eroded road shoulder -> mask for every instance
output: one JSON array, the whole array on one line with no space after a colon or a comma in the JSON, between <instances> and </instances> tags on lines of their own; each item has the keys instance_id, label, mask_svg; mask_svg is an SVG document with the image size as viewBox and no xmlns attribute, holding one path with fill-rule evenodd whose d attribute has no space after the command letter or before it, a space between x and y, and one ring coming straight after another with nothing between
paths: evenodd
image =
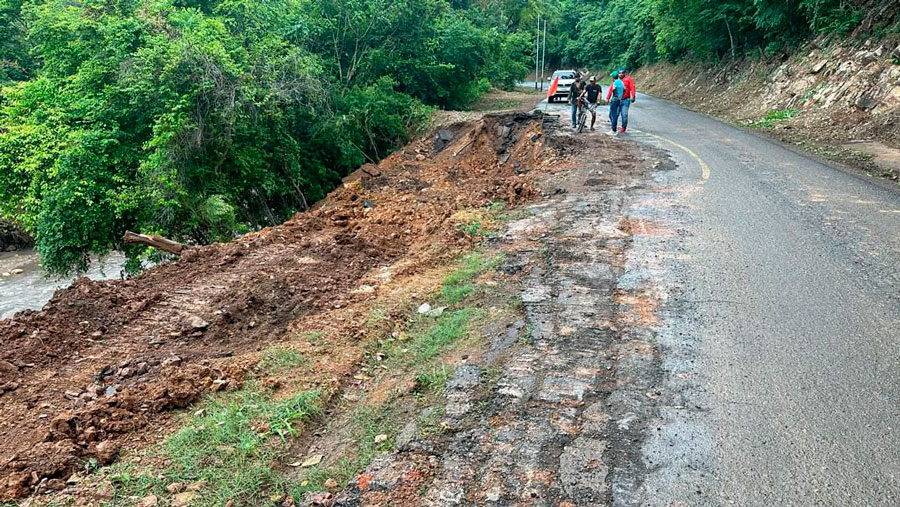
<instances>
[{"instance_id":1,"label":"eroded road shoulder","mask_svg":"<svg viewBox=\"0 0 900 507\"><path fill-rule=\"evenodd\" d=\"M657 410L661 362L654 339L658 326L657 311L666 298L665 290L654 284L653 267L628 258L635 237L668 238L651 220L627 217L634 195L651 191L652 174L671 164L659 152L597 135L584 135L571 141L578 156L573 168L558 172L543 185L548 198L527 208L493 246L507 255L503 269L519 283L525 321L511 326L503 339L492 338L492 348L480 364L465 364L448 381L446 414L440 424L450 431L442 438L413 438L396 453L379 457L350 490L338 496L336 505L390 505L393 498L409 500L409 486L417 485L421 505L627 505L638 500L646 471L642 448ZM420 482L425 467L430 481Z\"/></svg>"}]
</instances>

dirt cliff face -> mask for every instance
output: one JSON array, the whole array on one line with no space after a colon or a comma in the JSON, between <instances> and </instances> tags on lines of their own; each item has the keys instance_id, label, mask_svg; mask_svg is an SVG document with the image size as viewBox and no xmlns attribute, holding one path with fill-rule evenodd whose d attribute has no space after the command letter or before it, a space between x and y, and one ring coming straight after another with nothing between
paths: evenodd
<instances>
[{"instance_id":1,"label":"dirt cliff face","mask_svg":"<svg viewBox=\"0 0 900 507\"><path fill-rule=\"evenodd\" d=\"M802 145L831 158L861 166L889 179L900 180L900 37L891 37L878 41L869 40L852 45L825 40L814 41L784 60L771 61L756 59L746 59L709 66L694 64L660 64L639 70L636 77L638 89L741 124L770 131L782 139Z\"/></svg>"},{"instance_id":2,"label":"dirt cliff face","mask_svg":"<svg viewBox=\"0 0 900 507\"><path fill-rule=\"evenodd\" d=\"M477 122L454 125L398 151L377 165L364 166L309 212L299 214L284 224L247 235L231 243L192 248L175 263L155 267L135 279L123 281L77 281L71 288L59 291L41 312L25 311L0 324L0 502L45 490L63 489L69 476L91 458L104 465L115 460L120 450L140 448L151 443L173 423L172 410L186 407L206 393L239 387L259 359L262 348L304 330L303 326L320 317L346 345L313 357L316 366L303 382L321 389L325 403L360 356L366 331L364 319L355 318L391 279L409 279L440 260L452 257L474 240L451 219L461 210L482 207L500 199L511 204L537 195L534 178L553 161L558 150L542 133L542 118L519 113L487 116Z\"/></svg>"}]
</instances>

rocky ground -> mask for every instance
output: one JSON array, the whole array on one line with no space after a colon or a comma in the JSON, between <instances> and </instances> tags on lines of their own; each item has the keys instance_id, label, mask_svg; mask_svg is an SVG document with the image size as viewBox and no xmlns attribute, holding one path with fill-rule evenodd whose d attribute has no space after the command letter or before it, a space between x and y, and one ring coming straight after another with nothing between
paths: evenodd
<instances>
[{"instance_id":1,"label":"rocky ground","mask_svg":"<svg viewBox=\"0 0 900 507\"><path fill-rule=\"evenodd\" d=\"M766 132L783 141L791 143L830 159L842 162L894 181L900 181L900 39L895 35L878 40L844 41L821 39L811 42L788 57L750 58L710 65L692 63L675 65L662 63L639 70L636 74L638 89L738 124Z\"/></svg>"},{"instance_id":2,"label":"rocky ground","mask_svg":"<svg viewBox=\"0 0 900 507\"><path fill-rule=\"evenodd\" d=\"M522 305L523 319L509 322L504 331L491 337L486 353L456 369L447 384L444 416L440 424L448 431L437 437L405 438L394 453L382 455L342 493L318 499L322 505L611 505L615 488L620 499L639 489L644 465L639 446L654 411L654 386L658 379L658 354L648 337L655 324L656 296L632 279L622 280L635 227L640 235L653 228L645 222L626 219L625 210L630 194L645 185L651 171L669 162L654 153L637 151L636 145L592 134L577 139L578 161L570 170L543 181L548 201L526 206L524 216L511 222L492 247L506 254L501 271L511 274Z\"/></svg>"}]
</instances>

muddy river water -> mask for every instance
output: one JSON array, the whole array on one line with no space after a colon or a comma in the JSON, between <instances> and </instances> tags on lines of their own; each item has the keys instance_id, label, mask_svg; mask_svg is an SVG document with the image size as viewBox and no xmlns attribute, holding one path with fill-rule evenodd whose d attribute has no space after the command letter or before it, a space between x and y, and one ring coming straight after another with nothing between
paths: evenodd
<instances>
[{"instance_id":1,"label":"muddy river water","mask_svg":"<svg viewBox=\"0 0 900 507\"><path fill-rule=\"evenodd\" d=\"M48 302L58 288L68 287L77 277L47 278L41 270L37 253L31 249L21 251L0 253L0 320L12 317L15 313L27 309L40 309ZM106 279L120 277L121 266L125 263L125 256L118 252L113 252L98 262L94 262L88 272L83 275L93 279ZM18 274L10 274L18 270L23 270Z\"/></svg>"}]
</instances>

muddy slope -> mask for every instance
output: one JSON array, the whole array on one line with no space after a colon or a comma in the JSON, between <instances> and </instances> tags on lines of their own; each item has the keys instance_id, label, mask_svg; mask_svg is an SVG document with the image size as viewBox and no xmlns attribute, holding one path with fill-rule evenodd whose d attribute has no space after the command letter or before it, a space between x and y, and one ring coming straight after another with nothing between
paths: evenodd
<instances>
[{"instance_id":1,"label":"muddy slope","mask_svg":"<svg viewBox=\"0 0 900 507\"><path fill-rule=\"evenodd\" d=\"M0 323L0 501L29 495L36 489L62 489L66 479L90 457L104 464L115 460L121 449L140 447L153 441L154 433L171 421L171 410L188 406L204 393L239 386L263 345L281 339L294 322L309 316L367 300L378 290L376 271L405 257L418 259L405 265L411 271L427 264L432 256L451 255L455 245L464 246L472 240L449 220L456 210L487 205L498 198L512 203L535 196L536 169L553 160L558 148L542 134L541 119L524 114L490 115L477 122L452 126L449 142L430 135L376 165L363 166L310 212L299 214L285 224L250 234L230 243L194 248L175 263L157 267L132 280L96 282L83 279L56 294L42 312L24 312ZM360 323L347 322L341 331L351 338L361 336Z\"/></svg>"}]
</instances>

